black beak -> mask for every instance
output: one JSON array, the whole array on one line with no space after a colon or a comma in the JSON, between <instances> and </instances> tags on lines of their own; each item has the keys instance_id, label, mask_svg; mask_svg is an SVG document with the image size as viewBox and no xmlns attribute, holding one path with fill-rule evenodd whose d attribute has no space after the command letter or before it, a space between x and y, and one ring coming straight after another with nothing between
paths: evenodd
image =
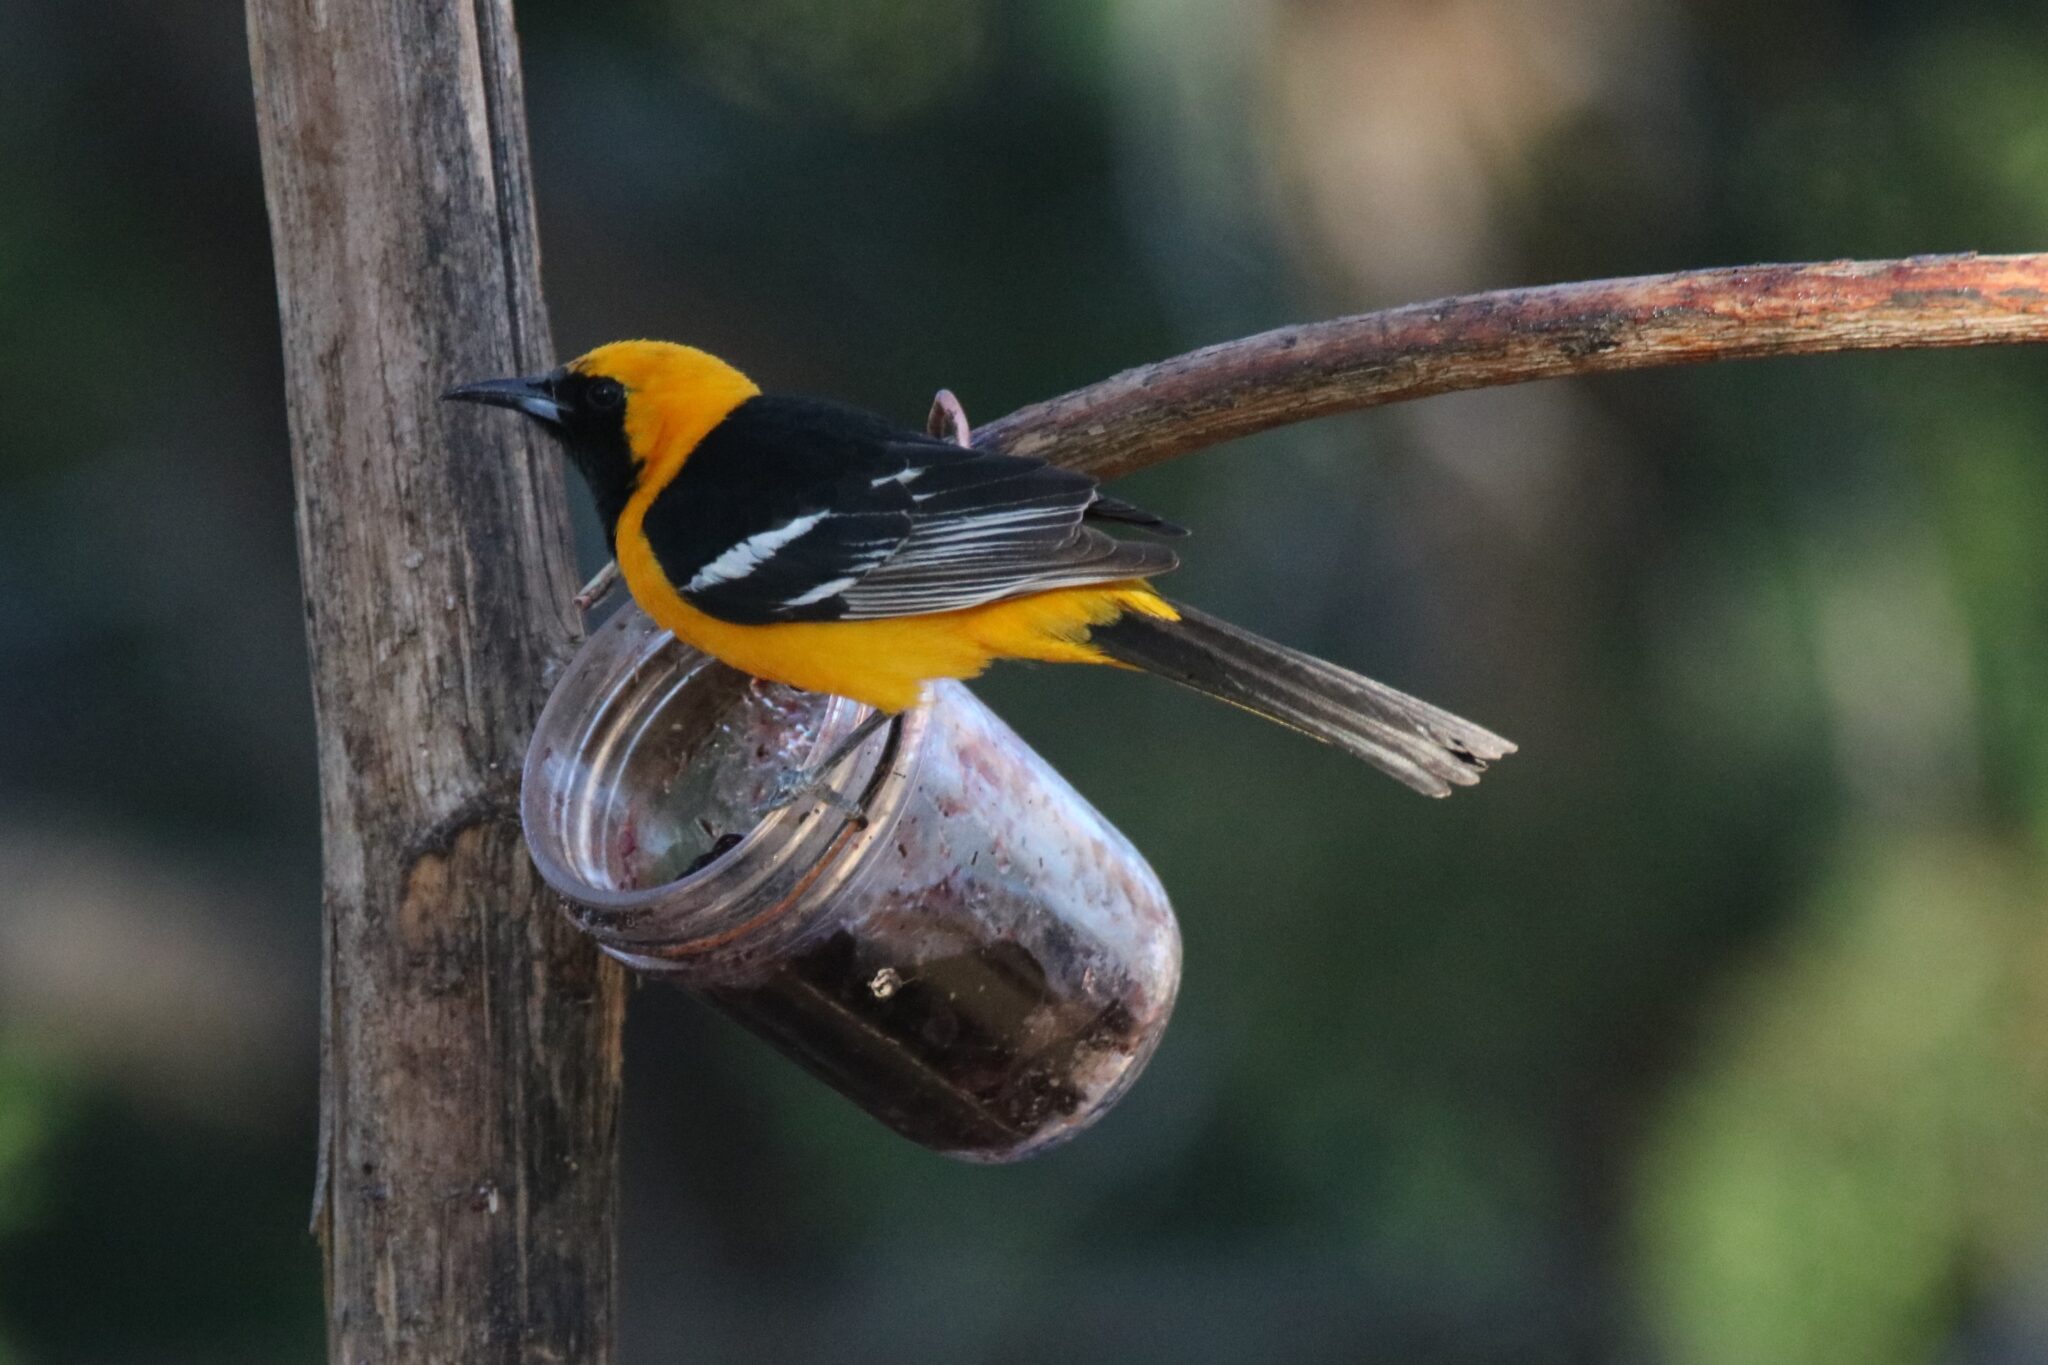
<instances>
[{"instance_id":1,"label":"black beak","mask_svg":"<svg viewBox=\"0 0 2048 1365\"><path fill-rule=\"evenodd\" d=\"M462 401L514 409L550 425L561 425L568 410L552 395L552 375L526 378L509 378L478 381L450 388L441 395L442 400Z\"/></svg>"}]
</instances>

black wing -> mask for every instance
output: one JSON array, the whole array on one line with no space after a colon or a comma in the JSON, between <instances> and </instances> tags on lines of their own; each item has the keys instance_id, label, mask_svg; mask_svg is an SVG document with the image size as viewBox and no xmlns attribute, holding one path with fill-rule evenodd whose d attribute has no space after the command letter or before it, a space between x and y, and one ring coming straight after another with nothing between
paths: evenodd
<instances>
[{"instance_id":1,"label":"black wing","mask_svg":"<svg viewBox=\"0 0 2048 1365\"><path fill-rule=\"evenodd\" d=\"M1035 460L977 452L896 428L879 417L819 400L762 396L741 404L700 445L650 505L642 526L664 571L693 607L740 625L799 620L870 619L954 610L1043 589L1152 575L1177 567L1177 556L1159 544L1118 541L1083 522L1100 503L1094 479ZM1099 515L1146 526L1146 513L1109 501Z\"/></svg>"}]
</instances>

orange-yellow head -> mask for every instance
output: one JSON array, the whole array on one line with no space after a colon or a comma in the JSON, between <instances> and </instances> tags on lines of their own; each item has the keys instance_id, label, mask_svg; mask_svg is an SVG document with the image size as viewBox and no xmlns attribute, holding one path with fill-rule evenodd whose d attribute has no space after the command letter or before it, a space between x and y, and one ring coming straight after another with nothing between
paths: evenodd
<instances>
[{"instance_id":1,"label":"orange-yellow head","mask_svg":"<svg viewBox=\"0 0 2048 1365\"><path fill-rule=\"evenodd\" d=\"M443 398L506 407L525 413L559 437L590 488L609 536L635 489L648 482L665 483L699 443L732 409L760 391L743 373L704 350L667 342L632 339L600 346L545 375L464 383L445 392Z\"/></svg>"}]
</instances>

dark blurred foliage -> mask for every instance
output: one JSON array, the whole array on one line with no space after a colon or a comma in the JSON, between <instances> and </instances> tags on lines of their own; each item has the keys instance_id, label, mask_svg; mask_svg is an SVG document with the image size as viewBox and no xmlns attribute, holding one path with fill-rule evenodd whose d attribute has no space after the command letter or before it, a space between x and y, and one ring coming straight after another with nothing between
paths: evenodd
<instances>
[{"instance_id":1,"label":"dark blurred foliage","mask_svg":"<svg viewBox=\"0 0 2048 1365\"><path fill-rule=\"evenodd\" d=\"M1130 678L1049 669L992 675L982 691L1148 851L1183 914L1189 967L1175 1025L1151 1072L1100 1130L1015 1170L955 1166L902 1143L686 996L643 990L630 1023L624 1306L628 1360L2021 1362L2048 1356L2048 942L2042 917L2048 781L2048 371L2036 352L1813 359L1475 394L1271 435L1141 476L1130 493L1200 530L1176 593L1466 711L1524 746L1477 791L1431 804L1272 728ZM2035 4L1660 0L646 0L616 8L521 0L549 295L563 352L631 333L698 341L780 387L839 395L915 421L943 383L980 419L1140 361L1279 321L1500 285L1756 260L2041 247L2048 227L2048 23ZM0 18L0 363L10 394L0 457L0 1359L95 1362L313 1360L321 1347L317 1254L301 1233L311 1192L318 833L274 310L238 6L194 0L14 0Z\"/></svg>"}]
</instances>

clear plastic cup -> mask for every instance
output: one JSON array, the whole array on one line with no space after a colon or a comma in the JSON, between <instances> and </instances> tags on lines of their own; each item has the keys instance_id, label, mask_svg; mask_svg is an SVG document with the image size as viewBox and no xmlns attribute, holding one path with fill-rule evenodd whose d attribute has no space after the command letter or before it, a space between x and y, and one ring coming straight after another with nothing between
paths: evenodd
<instances>
[{"instance_id":1,"label":"clear plastic cup","mask_svg":"<svg viewBox=\"0 0 2048 1365\"><path fill-rule=\"evenodd\" d=\"M1181 955L1177 924L1157 877L1130 843L994 714L957 683L934 684L925 703L875 735L833 774L837 805L810 796L758 819L754 815L784 771L820 759L866 715L855 703L749 680L679 643L630 606L594 631L549 698L525 761L521 815L535 864L584 930L629 967L694 988L901 1134L946 1154L979 1161L1015 1160L1073 1136L1108 1110L1138 1075L1162 1036L1177 989Z\"/></svg>"}]
</instances>

